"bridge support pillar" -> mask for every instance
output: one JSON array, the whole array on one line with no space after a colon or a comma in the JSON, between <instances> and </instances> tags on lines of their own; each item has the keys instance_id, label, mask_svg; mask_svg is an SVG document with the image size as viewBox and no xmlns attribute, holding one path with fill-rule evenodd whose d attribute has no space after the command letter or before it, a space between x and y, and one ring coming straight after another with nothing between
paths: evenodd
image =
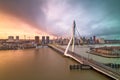
<instances>
[{"instance_id":1,"label":"bridge support pillar","mask_svg":"<svg viewBox=\"0 0 120 80\"><path fill-rule=\"evenodd\" d=\"M76 24L74 20L73 23L73 27L72 32L72 36L70 40L64 53L64 55L68 56L67 55L67 53L69 49L69 48L72 41L72 52L74 52L75 48L75 32Z\"/></svg>"}]
</instances>

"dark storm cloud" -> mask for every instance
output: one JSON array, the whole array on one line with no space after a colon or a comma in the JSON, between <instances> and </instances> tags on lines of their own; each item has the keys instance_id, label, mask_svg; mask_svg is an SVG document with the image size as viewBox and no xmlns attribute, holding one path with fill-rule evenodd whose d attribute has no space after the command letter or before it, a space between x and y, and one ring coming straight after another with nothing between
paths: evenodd
<instances>
[{"instance_id":1,"label":"dark storm cloud","mask_svg":"<svg viewBox=\"0 0 120 80\"><path fill-rule=\"evenodd\" d=\"M21 18L29 21L34 23L40 27L37 27L52 34L57 35L65 35L65 34L69 35L71 26L72 26L72 22L75 18L77 25L77 26L80 32L80 34L85 35L100 35L98 36L107 35L116 35L120 34L120 12L120 0L0 0L0 9L5 11L19 18Z\"/></svg>"},{"instance_id":2,"label":"dark storm cloud","mask_svg":"<svg viewBox=\"0 0 120 80\"><path fill-rule=\"evenodd\" d=\"M80 25L83 27L79 29L86 30L84 31L89 33L89 35L100 35L98 36L105 35L116 35L120 34L120 10L119 11L120 7L120 0L70 0L69 3L74 6L77 5L76 9L77 8L81 6L86 10L87 10L87 13L91 16L93 17L90 17L95 19L92 19L84 25Z\"/></svg>"},{"instance_id":3,"label":"dark storm cloud","mask_svg":"<svg viewBox=\"0 0 120 80\"><path fill-rule=\"evenodd\" d=\"M42 10L42 9L45 5L46 4L46 0L0 0L0 10L2 10L8 13L9 14L13 15L19 18L27 20L31 22L38 24L39 23L35 23L37 22L38 15L41 19L40 18L41 21L39 22L43 23L41 22L46 20L44 20L45 18L45 16Z\"/></svg>"}]
</instances>

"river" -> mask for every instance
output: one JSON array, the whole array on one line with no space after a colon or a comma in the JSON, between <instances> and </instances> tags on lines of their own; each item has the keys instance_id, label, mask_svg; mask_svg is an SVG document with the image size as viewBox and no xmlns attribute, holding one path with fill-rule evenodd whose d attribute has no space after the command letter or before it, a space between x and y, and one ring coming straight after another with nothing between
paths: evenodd
<instances>
[{"instance_id":1,"label":"river","mask_svg":"<svg viewBox=\"0 0 120 80\"><path fill-rule=\"evenodd\" d=\"M104 63L105 65L107 63L120 64L120 58L109 58L96 55L88 53L86 52L90 50L90 48L89 50L90 46L94 47L98 47L109 46L120 46L120 44L103 44L101 45L82 45L84 46L79 45L75 46L75 53L77 54L85 57L91 59L100 63ZM120 68L114 68L115 71L120 72ZM63 46L59 45L61 47L65 49L66 49L66 44L65 46L61 45ZM71 45L69 49L71 52L72 48Z\"/></svg>"},{"instance_id":2,"label":"river","mask_svg":"<svg viewBox=\"0 0 120 80\"><path fill-rule=\"evenodd\" d=\"M49 48L38 48L40 49L35 49L17 50L5 50L7 51L1 50L0 53L0 80L110 80L110 79L102 74L99 73L94 70L69 70L69 65L73 64L77 64L76 62L72 60L61 55L53 50Z\"/></svg>"}]
</instances>

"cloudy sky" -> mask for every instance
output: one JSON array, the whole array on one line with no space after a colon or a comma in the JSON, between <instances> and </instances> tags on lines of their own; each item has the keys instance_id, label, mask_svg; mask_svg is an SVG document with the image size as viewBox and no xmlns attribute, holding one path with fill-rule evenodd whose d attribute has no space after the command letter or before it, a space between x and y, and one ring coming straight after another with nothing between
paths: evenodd
<instances>
[{"instance_id":1,"label":"cloudy sky","mask_svg":"<svg viewBox=\"0 0 120 80\"><path fill-rule=\"evenodd\" d=\"M76 22L77 28L80 33L80 35L85 36L92 36L94 35L103 37L111 39L120 39L120 0L0 0L0 13L4 14L4 16L7 15L9 15L9 17L14 17L17 22L15 23L23 24L27 24L27 26L29 25L31 28L31 29L26 28L26 30L32 30L34 33L41 33L41 31L46 32L53 35L58 36L66 36L70 35L71 31L71 29L74 19ZM23 30L24 27L26 27L26 26L21 26L17 25L17 28ZM0 25L0 28L4 27ZM16 22L12 23L12 21L10 22L13 24ZM3 20L1 19L0 19L1 21ZM21 21L23 22L18 22Z\"/></svg>"}]
</instances>

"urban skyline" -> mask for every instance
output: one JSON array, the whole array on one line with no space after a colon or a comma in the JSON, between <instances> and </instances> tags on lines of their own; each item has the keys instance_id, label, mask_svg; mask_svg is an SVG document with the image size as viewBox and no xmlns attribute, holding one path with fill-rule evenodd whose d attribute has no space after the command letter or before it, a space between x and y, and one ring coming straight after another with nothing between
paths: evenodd
<instances>
[{"instance_id":1,"label":"urban skyline","mask_svg":"<svg viewBox=\"0 0 120 80\"><path fill-rule=\"evenodd\" d=\"M94 36L92 35L100 36L107 39L120 39L120 35L119 37L120 31L119 32L120 24L120 19L119 15L120 13L119 9L120 7L119 3L120 4L119 0L114 0L116 1L111 0L107 1L108 0L91 0L93 1L87 0L50 0L52 1L46 0L31 0L27 1L23 0L1 0L0 3L0 38L7 38L7 36L12 35L19 35L21 36L30 34L31 36L40 35L44 35L62 36L66 36L70 35L71 31L71 24L73 20L77 20L76 21L80 34L84 36Z\"/></svg>"},{"instance_id":2,"label":"urban skyline","mask_svg":"<svg viewBox=\"0 0 120 80\"><path fill-rule=\"evenodd\" d=\"M0 0L0 80L120 80L120 22L120 0Z\"/></svg>"}]
</instances>

